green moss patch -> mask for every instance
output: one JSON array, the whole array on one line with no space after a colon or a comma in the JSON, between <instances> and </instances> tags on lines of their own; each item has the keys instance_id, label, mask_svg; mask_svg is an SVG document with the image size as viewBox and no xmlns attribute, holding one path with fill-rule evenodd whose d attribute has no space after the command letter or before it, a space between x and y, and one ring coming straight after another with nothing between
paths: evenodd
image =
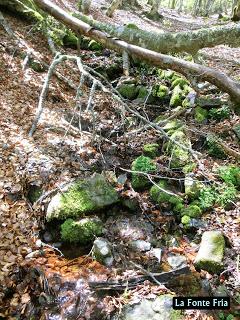
<instances>
[{"instance_id":1,"label":"green moss patch","mask_svg":"<svg viewBox=\"0 0 240 320\"><path fill-rule=\"evenodd\" d=\"M62 241L67 242L73 243L86 244L94 240L95 237L102 235L103 231L103 225L100 219L96 218L85 218L78 221L74 221L73 219L67 219L61 226L61 237Z\"/></svg>"},{"instance_id":2,"label":"green moss patch","mask_svg":"<svg viewBox=\"0 0 240 320\"><path fill-rule=\"evenodd\" d=\"M155 173L157 169L157 167L156 165L151 158L144 156L140 156L134 161L133 161L131 169L133 171L137 171L147 173ZM145 187L146 186L150 184L149 179L145 176L140 174L134 173L132 173L132 184L133 188L140 189Z\"/></svg>"}]
</instances>

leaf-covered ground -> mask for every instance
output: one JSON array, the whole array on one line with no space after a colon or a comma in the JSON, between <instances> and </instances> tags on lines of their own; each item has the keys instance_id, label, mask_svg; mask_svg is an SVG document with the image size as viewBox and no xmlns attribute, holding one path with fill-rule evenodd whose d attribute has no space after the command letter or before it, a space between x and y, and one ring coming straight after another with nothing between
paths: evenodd
<instances>
[{"instance_id":1,"label":"leaf-covered ground","mask_svg":"<svg viewBox=\"0 0 240 320\"><path fill-rule=\"evenodd\" d=\"M83 131L80 135L77 126L69 126L69 122L74 114L75 100L75 91L65 82L53 77L41 119L33 139L28 136L34 117L43 82L47 69L38 72L34 71L30 64L24 65L24 56L31 50L31 59L49 64L53 60L46 39L29 23L4 12L5 17L9 25L20 40L11 39L1 27L0 32L0 80L1 134L0 138L1 152L0 186L1 190L0 215L1 230L0 255L0 303L1 317L15 320L20 313L23 319L30 319L31 309L34 304L31 297L46 299L46 293L57 294L60 280L64 285L62 306L66 309L70 306L80 291L86 295L79 304L87 304L83 317L90 317L97 304L101 301L89 288L85 282L79 282L78 291L71 291L70 283L79 279L104 280L118 276L113 270L109 270L86 255L72 260L61 257L58 252L50 247L41 248L39 241L44 224L45 201L35 207L29 200L29 191L34 186L40 186L44 194L72 179L89 176L93 169L121 172L119 168L130 169L130 164L142 151L142 145L156 141L158 137L154 130L145 131L132 136L123 135L123 120L118 110L119 104L108 94L97 90L94 100L97 116L96 123L97 133L96 140L92 141L92 129L91 116L83 119ZM198 276L212 281L212 285L225 284L234 296L240 290L239 267L240 237L239 225L240 221L239 203L235 203L229 211L217 207L203 217L207 229L215 229L222 230L230 242L225 257L225 266L228 271L219 278L203 272ZM199 139L199 133L211 131L218 134L225 133L225 142L235 150L239 150L239 143L231 128L240 121L236 114L228 120L197 126L191 114L182 119L187 124L194 147L204 154L199 171L195 171L196 176L204 174L210 180L214 180L213 168L217 165L236 164L236 159L229 157L225 160L218 160L208 156ZM139 194L132 192L131 197L136 197L144 214L141 218L152 223L159 234L170 233L177 227L171 217L163 216L160 210L151 203L146 192ZM239 49L231 49L223 47L203 51L206 55L204 63L222 70L236 77L240 76L238 69ZM170 246L164 252L162 269L168 272L167 253L184 253L190 266L196 254L196 249L187 236L178 239L180 247ZM128 293L133 302L144 296L152 297L167 290L147 283ZM130 21L156 31L156 24L151 24L134 14L120 11L113 17L113 22L123 23ZM110 296L106 295L98 310L106 308L108 312L120 309L129 300L122 296ZM201 22L189 24L190 17L166 24L162 30L185 30L189 28L201 27ZM76 66L68 62L59 67L58 71L78 85L79 75ZM212 312L208 314L194 311L186 313L186 319L217 319L217 315ZM85 52L84 63L91 65L98 64L101 59L91 52ZM166 175L167 160L164 155L159 158L162 174ZM142 258L130 256L124 247L122 254L138 263L143 263ZM139 272L128 267L121 275L126 278ZM86 84L84 88L83 105L87 103L90 88ZM152 118L158 115L158 109L144 111ZM103 64L115 59L115 54L103 57ZM95 8L92 15L101 20L101 13ZM134 121L130 131L142 126L138 121ZM143 74L143 80L151 82L155 79ZM75 50L65 48L64 51L76 54ZM179 177L178 173L170 173L171 177ZM73 4L69 1L67 6L72 8ZM130 191L124 190L128 197ZM25 258L30 254L33 259ZM219 97L225 99L225 94Z\"/></svg>"}]
</instances>

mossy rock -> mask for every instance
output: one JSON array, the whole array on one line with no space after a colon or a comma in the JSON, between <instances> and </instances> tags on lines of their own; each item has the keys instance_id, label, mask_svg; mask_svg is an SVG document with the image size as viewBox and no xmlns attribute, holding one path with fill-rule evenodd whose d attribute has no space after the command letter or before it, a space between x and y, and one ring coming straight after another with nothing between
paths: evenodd
<instances>
[{"instance_id":1,"label":"mossy rock","mask_svg":"<svg viewBox=\"0 0 240 320\"><path fill-rule=\"evenodd\" d=\"M214 157L217 158L222 159L226 159L227 157L226 153L225 153L223 148L219 144L216 138L212 135L208 135L206 140L207 150L209 155Z\"/></svg>"},{"instance_id":2,"label":"mossy rock","mask_svg":"<svg viewBox=\"0 0 240 320\"><path fill-rule=\"evenodd\" d=\"M185 227L189 228L190 226L191 220L190 216L186 215L184 215L183 217L182 215L181 222L184 226Z\"/></svg>"},{"instance_id":3,"label":"mossy rock","mask_svg":"<svg viewBox=\"0 0 240 320\"><path fill-rule=\"evenodd\" d=\"M221 231L207 231L203 233L199 251L194 262L195 267L198 269L202 269L207 271L212 274L216 273L220 273L223 269L223 259L225 247L225 240L223 235Z\"/></svg>"},{"instance_id":4,"label":"mossy rock","mask_svg":"<svg viewBox=\"0 0 240 320\"><path fill-rule=\"evenodd\" d=\"M180 78L175 79L172 83L171 87L174 88L179 85L181 89L184 89L185 85L188 85L189 83L188 81L184 79L179 77Z\"/></svg>"},{"instance_id":5,"label":"mossy rock","mask_svg":"<svg viewBox=\"0 0 240 320\"><path fill-rule=\"evenodd\" d=\"M101 51L103 49L102 45L94 40L90 40L89 44L88 45L88 49L94 51Z\"/></svg>"},{"instance_id":6,"label":"mossy rock","mask_svg":"<svg viewBox=\"0 0 240 320\"><path fill-rule=\"evenodd\" d=\"M182 105L183 97L184 99L183 92L183 91L179 85L178 85L173 89L170 101L170 107L175 107L180 106Z\"/></svg>"},{"instance_id":7,"label":"mossy rock","mask_svg":"<svg viewBox=\"0 0 240 320\"><path fill-rule=\"evenodd\" d=\"M202 211L201 211L200 207L194 204L190 204L190 205L182 210L181 213L182 216L189 216L191 218L198 218L202 215Z\"/></svg>"},{"instance_id":8,"label":"mossy rock","mask_svg":"<svg viewBox=\"0 0 240 320\"><path fill-rule=\"evenodd\" d=\"M168 87L162 84L158 84L153 87L152 94L153 96L161 99L166 98L167 98L169 94L169 90Z\"/></svg>"},{"instance_id":9,"label":"mossy rock","mask_svg":"<svg viewBox=\"0 0 240 320\"><path fill-rule=\"evenodd\" d=\"M239 167L231 165L229 166L223 166L219 167L217 171L219 175L219 176L223 181L229 185L232 185L238 188L240 187L240 167Z\"/></svg>"},{"instance_id":10,"label":"mossy rock","mask_svg":"<svg viewBox=\"0 0 240 320\"><path fill-rule=\"evenodd\" d=\"M163 127L164 130L168 132L169 131L171 130L175 131L175 130L180 128L184 125L183 124L180 120L172 119L174 120L169 120Z\"/></svg>"},{"instance_id":11,"label":"mossy rock","mask_svg":"<svg viewBox=\"0 0 240 320\"><path fill-rule=\"evenodd\" d=\"M183 199L180 196L176 195L169 194L169 191L171 194L170 187L165 180L161 180L157 185L153 185L150 190L150 195L153 201L154 201L160 205L170 210L172 209L174 212L179 213L184 207L183 203ZM160 189L163 189L167 191L165 192L162 190Z\"/></svg>"},{"instance_id":12,"label":"mossy rock","mask_svg":"<svg viewBox=\"0 0 240 320\"><path fill-rule=\"evenodd\" d=\"M134 100L137 96L139 92L139 87L134 84L130 84L124 83L117 87L118 92L122 95L121 96L129 100Z\"/></svg>"},{"instance_id":13,"label":"mossy rock","mask_svg":"<svg viewBox=\"0 0 240 320\"><path fill-rule=\"evenodd\" d=\"M77 46L78 39L76 35L72 32L71 31L67 31L62 40L63 41L63 45L68 46L66 47L76 48Z\"/></svg>"},{"instance_id":14,"label":"mossy rock","mask_svg":"<svg viewBox=\"0 0 240 320\"><path fill-rule=\"evenodd\" d=\"M190 175L187 175L184 181L185 193L188 197L192 199L196 199L199 195L200 194L200 190L204 188L204 184L199 181L195 179Z\"/></svg>"},{"instance_id":15,"label":"mossy rock","mask_svg":"<svg viewBox=\"0 0 240 320\"><path fill-rule=\"evenodd\" d=\"M133 161L131 169L133 171L137 171L147 173L156 173L157 169L157 167L156 165L151 158L144 156L140 156L134 161ZM140 189L145 187L150 184L149 180L146 176L135 173L132 173L132 185L134 189Z\"/></svg>"},{"instance_id":16,"label":"mossy rock","mask_svg":"<svg viewBox=\"0 0 240 320\"><path fill-rule=\"evenodd\" d=\"M191 163L185 165L182 169L183 173L187 174L192 172L197 168L197 164L193 162L189 162Z\"/></svg>"},{"instance_id":17,"label":"mossy rock","mask_svg":"<svg viewBox=\"0 0 240 320\"><path fill-rule=\"evenodd\" d=\"M118 202L118 195L116 191L108 182L103 175L96 173L91 177L81 181L76 182L70 187L68 191L62 194L60 193L53 197L48 207L46 216L47 220L52 220L53 218L64 219L71 217L80 217L84 214L96 211L115 203Z\"/></svg>"},{"instance_id":18,"label":"mossy rock","mask_svg":"<svg viewBox=\"0 0 240 320\"><path fill-rule=\"evenodd\" d=\"M144 155L151 158L154 158L158 156L159 145L156 143L152 143L154 144L148 144L144 145L143 150Z\"/></svg>"},{"instance_id":19,"label":"mossy rock","mask_svg":"<svg viewBox=\"0 0 240 320\"><path fill-rule=\"evenodd\" d=\"M171 157L171 162L170 164L171 168L180 168L191 162L191 155L188 150L183 148L172 141L169 141L167 145L167 152ZM181 129L178 129L169 137L180 144L184 147L189 148L191 148L191 141Z\"/></svg>"},{"instance_id":20,"label":"mossy rock","mask_svg":"<svg viewBox=\"0 0 240 320\"><path fill-rule=\"evenodd\" d=\"M229 119L231 115L231 109L226 105L221 106L223 107L218 108L214 108L210 109L209 114L209 115L212 119L220 121L222 120Z\"/></svg>"},{"instance_id":21,"label":"mossy rock","mask_svg":"<svg viewBox=\"0 0 240 320\"><path fill-rule=\"evenodd\" d=\"M151 94L148 88L144 86L139 86L139 90L138 95L136 99L137 100L139 101L137 102L141 102L149 104L154 103L156 99L157 98L153 97L152 92Z\"/></svg>"},{"instance_id":22,"label":"mossy rock","mask_svg":"<svg viewBox=\"0 0 240 320\"><path fill-rule=\"evenodd\" d=\"M74 221L73 219L67 219L61 226L61 240L65 242L84 244L86 244L93 241L95 237L102 235L103 231L103 226L102 222L99 218L95 217L91 217L93 218L85 218L78 221Z\"/></svg>"},{"instance_id":23,"label":"mossy rock","mask_svg":"<svg viewBox=\"0 0 240 320\"><path fill-rule=\"evenodd\" d=\"M196 122L201 123L206 123L208 118L208 112L207 110L202 108L198 106L195 109L195 118Z\"/></svg>"}]
</instances>

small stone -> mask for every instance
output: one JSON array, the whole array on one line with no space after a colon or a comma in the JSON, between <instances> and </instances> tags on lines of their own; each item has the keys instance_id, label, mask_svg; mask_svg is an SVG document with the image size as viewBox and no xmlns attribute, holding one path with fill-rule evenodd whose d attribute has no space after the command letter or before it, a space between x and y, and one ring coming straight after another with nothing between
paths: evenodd
<instances>
[{"instance_id":1,"label":"small stone","mask_svg":"<svg viewBox=\"0 0 240 320\"><path fill-rule=\"evenodd\" d=\"M129 245L134 251L141 252L145 252L150 250L151 248L151 243L148 242L143 240L134 240L136 241L131 241L129 244Z\"/></svg>"},{"instance_id":2,"label":"small stone","mask_svg":"<svg viewBox=\"0 0 240 320\"><path fill-rule=\"evenodd\" d=\"M103 238L98 238L94 241L93 246L93 255L96 260L105 265L109 267L112 265L114 260L112 254L112 247L108 240L107 240Z\"/></svg>"},{"instance_id":3,"label":"small stone","mask_svg":"<svg viewBox=\"0 0 240 320\"><path fill-rule=\"evenodd\" d=\"M151 250L152 256L156 257L159 263L161 262L162 254L162 249L160 248L154 248Z\"/></svg>"},{"instance_id":4,"label":"small stone","mask_svg":"<svg viewBox=\"0 0 240 320\"><path fill-rule=\"evenodd\" d=\"M185 256L179 255L172 255L168 257L167 260L169 264L173 269L177 269L186 265L187 264L187 260Z\"/></svg>"}]
</instances>

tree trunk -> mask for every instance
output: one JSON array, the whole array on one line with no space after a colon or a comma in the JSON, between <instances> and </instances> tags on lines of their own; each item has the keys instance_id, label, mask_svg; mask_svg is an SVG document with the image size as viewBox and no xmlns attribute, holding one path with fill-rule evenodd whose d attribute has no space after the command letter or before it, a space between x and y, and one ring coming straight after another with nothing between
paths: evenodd
<instances>
[{"instance_id":1,"label":"tree trunk","mask_svg":"<svg viewBox=\"0 0 240 320\"><path fill-rule=\"evenodd\" d=\"M112 36L118 38L135 45L150 49L157 52L166 53L188 52L195 55L200 49L207 47L213 47L222 44L229 45L233 47L237 47L240 46L240 28L238 24L233 24L226 26L221 26L193 31L187 31L175 33L166 32L162 34L159 34L139 29L133 29L125 27L120 27L96 21L86 16L80 15L76 16L81 20L89 24L93 27L104 32L106 32Z\"/></svg>"},{"instance_id":2,"label":"tree trunk","mask_svg":"<svg viewBox=\"0 0 240 320\"><path fill-rule=\"evenodd\" d=\"M196 76L199 81L207 81L215 85L220 89L230 95L233 101L238 102L238 109L240 105L240 84L234 81L222 73L213 69L166 55L155 52L144 48L129 44L124 41L111 37L107 34L90 26L89 24L83 22L69 14L59 7L48 0L35 0L35 3L42 9L47 12L60 21L68 26L74 31L92 38L97 41L103 44L104 46L117 51L121 53L125 51L129 54L152 65L158 66L163 69L171 69L180 73L187 77L187 78Z\"/></svg>"},{"instance_id":3,"label":"tree trunk","mask_svg":"<svg viewBox=\"0 0 240 320\"><path fill-rule=\"evenodd\" d=\"M112 17L112 16L116 9L117 10L122 4L122 0L113 0L107 10L106 13L107 16Z\"/></svg>"}]
</instances>

